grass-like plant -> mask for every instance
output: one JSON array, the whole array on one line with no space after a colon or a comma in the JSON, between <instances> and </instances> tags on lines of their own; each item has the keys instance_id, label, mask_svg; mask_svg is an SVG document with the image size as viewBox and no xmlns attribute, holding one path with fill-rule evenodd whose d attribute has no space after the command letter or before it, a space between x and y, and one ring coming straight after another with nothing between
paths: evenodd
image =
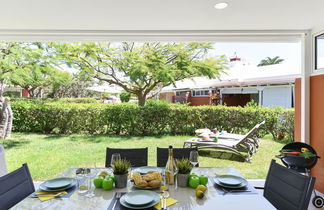
<instances>
[{"instance_id":1,"label":"grass-like plant","mask_svg":"<svg viewBox=\"0 0 324 210\"><path fill-rule=\"evenodd\" d=\"M117 175L123 175L128 173L128 169L129 169L131 165L130 162L125 159L120 159L122 160L118 160L114 161L114 163L112 167L113 171L114 174Z\"/></svg>"},{"instance_id":2,"label":"grass-like plant","mask_svg":"<svg viewBox=\"0 0 324 210\"><path fill-rule=\"evenodd\" d=\"M178 173L181 174L188 174L190 173L192 169L192 165L190 163L189 159L185 158L183 158L179 160L176 160L176 165L178 169Z\"/></svg>"}]
</instances>

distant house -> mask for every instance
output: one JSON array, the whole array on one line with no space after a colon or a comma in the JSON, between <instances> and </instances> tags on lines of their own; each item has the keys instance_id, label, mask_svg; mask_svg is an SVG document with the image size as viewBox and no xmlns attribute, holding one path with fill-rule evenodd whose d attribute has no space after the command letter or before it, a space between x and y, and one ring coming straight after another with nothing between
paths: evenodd
<instances>
[{"instance_id":1,"label":"distant house","mask_svg":"<svg viewBox=\"0 0 324 210\"><path fill-rule=\"evenodd\" d=\"M159 96L160 100L164 100L174 103L189 103L194 106L213 104L225 104L229 106L243 106L250 101L253 100L261 106L270 107L281 106L287 108L294 107L294 87L295 79L300 77L301 67L297 64L290 64L286 63L259 67L250 65L245 65L239 60L235 60L231 65L230 69L221 75L219 79L211 79L204 77L197 77L176 82L176 87L171 85L163 88Z\"/></svg>"}]
</instances>

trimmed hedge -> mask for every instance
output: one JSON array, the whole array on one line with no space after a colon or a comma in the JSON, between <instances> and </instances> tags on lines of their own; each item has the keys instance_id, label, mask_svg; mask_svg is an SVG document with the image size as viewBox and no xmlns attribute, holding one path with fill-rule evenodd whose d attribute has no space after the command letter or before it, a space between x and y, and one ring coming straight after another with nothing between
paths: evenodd
<instances>
[{"instance_id":1,"label":"trimmed hedge","mask_svg":"<svg viewBox=\"0 0 324 210\"><path fill-rule=\"evenodd\" d=\"M279 109L256 107L246 107L208 106L192 106L162 103L160 102L149 102L144 107L140 107L133 103L112 104L90 103L64 103L32 101L12 101L12 107L14 114L13 130L20 132L67 133L111 134L124 135L160 135L164 134L179 135L190 135L194 134L195 129L208 127L235 133L244 133L256 124L265 120L267 124L263 125L258 133L260 137L270 133L276 140L284 137L292 140L294 128L294 109Z\"/></svg>"}]
</instances>

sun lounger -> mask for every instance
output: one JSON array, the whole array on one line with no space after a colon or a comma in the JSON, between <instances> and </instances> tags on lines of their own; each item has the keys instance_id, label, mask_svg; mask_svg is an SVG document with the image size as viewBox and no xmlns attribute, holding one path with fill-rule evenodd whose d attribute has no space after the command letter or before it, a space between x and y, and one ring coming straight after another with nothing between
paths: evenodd
<instances>
[{"instance_id":1,"label":"sun lounger","mask_svg":"<svg viewBox=\"0 0 324 210\"><path fill-rule=\"evenodd\" d=\"M255 133L264 122L263 122L259 124L258 124L253 128L245 135L239 136L237 136L241 138L237 139L233 139L219 138L217 142L211 141L204 141L198 138L193 138L186 141L184 143L183 147L190 147L188 148L196 147L199 149L208 149L213 148L211 149L225 150L230 151L244 158L247 162L251 162L252 155L257 152L257 146L255 145L259 145L256 140L252 138L253 134L255 134Z\"/></svg>"}]
</instances>

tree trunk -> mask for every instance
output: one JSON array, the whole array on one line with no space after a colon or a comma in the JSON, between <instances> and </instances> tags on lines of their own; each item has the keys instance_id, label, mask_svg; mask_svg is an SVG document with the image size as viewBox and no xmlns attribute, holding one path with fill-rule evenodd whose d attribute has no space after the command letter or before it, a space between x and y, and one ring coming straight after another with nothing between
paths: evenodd
<instances>
[{"instance_id":1,"label":"tree trunk","mask_svg":"<svg viewBox=\"0 0 324 210\"><path fill-rule=\"evenodd\" d=\"M13 114L10 103L8 101L7 105L7 107L8 119L6 132L5 139L7 138L11 138L12 127L13 121ZM5 100L7 101L9 100Z\"/></svg>"},{"instance_id":2,"label":"tree trunk","mask_svg":"<svg viewBox=\"0 0 324 210\"><path fill-rule=\"evenodd\" d=\"M147 96L140 94L137 95L138 99L138 105L140 106L144 106L146 102L146 97Z\"/></svg>"},{"instance_id":3,"label":"tree trunk","mask_svg":"<svg viewBox=\"0 0 324 210\"><path fill-rule=\"evenodd\" d=\"M10 101L2 96L0 98L1 113L0 114L0 135L2 139L4 139L10 137L12 128L13 113L12 112L9 102Z\"/></svg>"}]
</instances>

